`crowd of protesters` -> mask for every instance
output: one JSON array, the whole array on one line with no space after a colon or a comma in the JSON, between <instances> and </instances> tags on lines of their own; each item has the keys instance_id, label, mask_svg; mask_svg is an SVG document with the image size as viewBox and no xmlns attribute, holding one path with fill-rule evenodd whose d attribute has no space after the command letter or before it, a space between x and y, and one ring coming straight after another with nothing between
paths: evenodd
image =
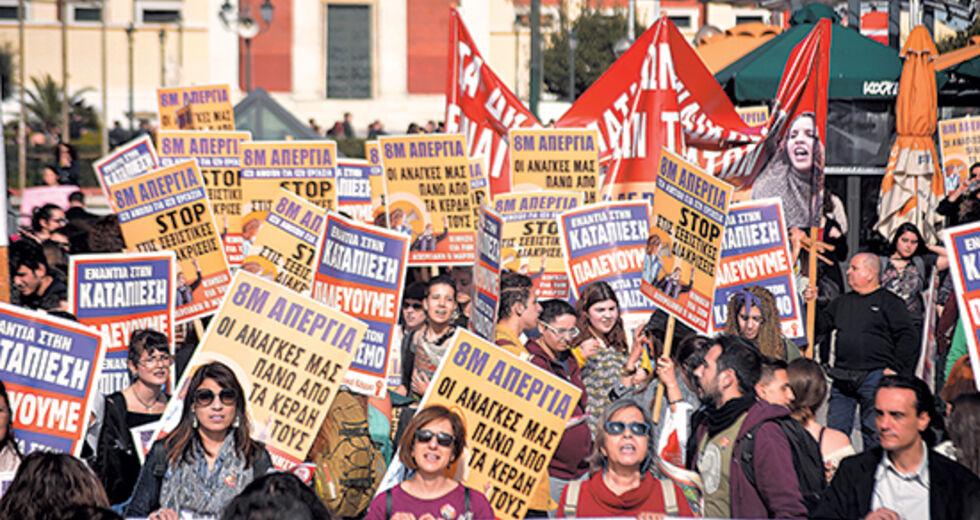
<instances>
[{"instance_id":1,"label":"crowd of protesters","mask_svg":"<svg viewBox=\"0 0 980 520\"><path fill-rule=\"evenodd\" d=\"M980 402L953 291L948 281L946 252L911 224L901 225L882 251L843 252L848 223L829 192L824 207L824 240L835 247L822 253L817 280L798 279L800 303L816 305L815 346L782 335L774 296L761 286L742 287L728 301L726 331L714 337L695 334L680 324L665 357L666 318L660 310L633 332L627 332L615 290L603 281L588 285L574 304L562 299L539 300L533 278L510 270L502 273L494 343L583 391L549 465L547 485L531 499L529 516L618 516L652 518L657 515L750 518L980 518ZM165 381L182 373L200 338L192 326L179 326L176 352L163 334L150 330L134 330L127 345L131 385L97 402L82 459L39 451L23 456L14 436L10 401L0 381L0 471L17 471L0 504L1 518L117 518L121 515L166 520L192 515L231 518L330 518L337 514L325 505L323 493L289 474L275 472L266 448L250 436L245 389L232 370L218 361L197 368L191 376L177 427L156 443L142 461L130 430L159 419L169 399ZM437 272L410 268L402 303L398 339L385 406L396 410L388 423L370 423L371 435L387 464L401 464L404 475L388 489L374 488L359 515L368 518L489 518L493 514L484 491L460 485L458 462L466 456L466 426L457 412L437 406L418 408L458 328L467 328L473 291L472 269L458 266ZM122 251L124 243L115 217L91 214L80 191L63 208L50 203L34 209L29 226L17 230L9 250L13 304L66 317L68 255ZM974 164L969 179L939 206L952 223L973 222L980 197L980 164ZM939 347L928 361L938 369L928 382L918 377L923 330L935 328ZM72 183L72 148L58 146L58 164L44 169L47 184ZM793 256L801 273L814 246L803 231L791 230ZM925 295L934 271L945 288L932 313ZM353 136L348 114L330 130L337 135ZM362 402L367 416L378 403ZM664 387L662 402L655 402L659 385Z\"/></svg>"}]
</instances>

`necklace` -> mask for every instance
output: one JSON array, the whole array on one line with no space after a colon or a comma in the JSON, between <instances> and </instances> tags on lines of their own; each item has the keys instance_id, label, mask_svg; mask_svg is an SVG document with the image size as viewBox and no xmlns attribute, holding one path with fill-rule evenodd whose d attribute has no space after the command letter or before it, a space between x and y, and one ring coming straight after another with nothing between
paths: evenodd
<instances>
[{"instance_id":1,"label":"necklace","mask_svg":"<svg viewBox=\"0 0 980 520\"><path fill-rule=\"evenodd\" d=\"M130 390L134 398L144 407L146 411L151 411L154 405L158 402L159 398L158 394L153 397L149 404L139 397L138 393L133 389Z\"/></svg>"}]
</instances>

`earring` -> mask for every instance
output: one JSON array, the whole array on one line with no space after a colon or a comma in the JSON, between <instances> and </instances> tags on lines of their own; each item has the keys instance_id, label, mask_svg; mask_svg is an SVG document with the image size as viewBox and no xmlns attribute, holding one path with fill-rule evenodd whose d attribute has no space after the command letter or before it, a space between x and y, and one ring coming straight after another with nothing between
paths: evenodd
<instances>
[{"instance_id":1,"label":"earring","mask_svg":"<svg viewBox=\"0 0 980 520\"><path fill-rule=\"evenodd\" d=\"M236 428L236 429L240 427L240 419L237 415L232 425L232 428Z\"/></svg>"},{"instance_id":2,"label":"earring","mask_svg":"<svg viewBox=\"0 0 980 520\"><path fill-rule=\"evenodd\" d=\"M192 419L192 427L193 429L197 429L199 426L198 420L195 414Z\"/></svg>"}]
</instances>

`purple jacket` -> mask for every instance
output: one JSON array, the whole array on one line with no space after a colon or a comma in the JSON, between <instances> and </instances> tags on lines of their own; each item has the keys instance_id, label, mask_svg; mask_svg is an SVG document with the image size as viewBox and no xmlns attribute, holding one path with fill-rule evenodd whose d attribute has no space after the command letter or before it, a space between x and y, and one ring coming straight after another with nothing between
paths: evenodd
<instances>
[{"instance_id":1,"label":"purple jacket","mask_svg":"<svg viewBox=\"0 0 980 520\"><path fill-rule=\"evenodd\" d=\"M735 443L730 470L731 513L733 518L807 518L807 511L800 491L789 444L779 425L773 422L761 426L756 432L754 464L758 489L752 486L742 469L740 458L741 444L750 429L766 420L789 415L789 409L758 400L748 411ZM698 451L703 438L707 436L707 424L703 422L697 428L695 439L699 442Z\"/></svg>"}]
</instances>

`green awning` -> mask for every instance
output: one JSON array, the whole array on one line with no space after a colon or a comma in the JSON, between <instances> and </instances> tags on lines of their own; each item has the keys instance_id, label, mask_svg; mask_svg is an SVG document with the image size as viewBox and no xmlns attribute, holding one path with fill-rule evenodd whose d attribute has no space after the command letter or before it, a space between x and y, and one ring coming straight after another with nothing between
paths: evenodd
<instances>
[{"instance_id":1,"label":"green awning","mask_svg":"<svg viewBox=\"0 0 980 520\"><path fill-rule=\"evenodd\" d=\"M838 15L822 4L811 4L793 14L790 28L716 74L716 78L736 103L769 101L774 98L786 63L794 47L807 36L819 19L828 17L833 20L830 67L829 98L833 100L889 100L896 96L903 63L897 51L862 35L858 31L841 26ZM937 87L941 87L947 78L944 74L937 74Z\"/></svg>"},{"instance_id":2,"label":"green awning","mask_svg":"<svg viewBox=\"0 0 980 520\"><path fill-rule=\"evenodd\" d=\"M946 70L960 76L966 77L972 80L980 80L980 57L977 57L963 62Z\"/></svg>"}]
</instances>

